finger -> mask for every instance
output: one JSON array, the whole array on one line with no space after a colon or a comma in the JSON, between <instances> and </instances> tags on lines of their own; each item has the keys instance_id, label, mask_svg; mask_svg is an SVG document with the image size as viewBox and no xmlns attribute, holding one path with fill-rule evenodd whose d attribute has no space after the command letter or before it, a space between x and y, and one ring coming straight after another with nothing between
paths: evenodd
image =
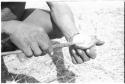
<instances>
[{"instance_id":1,"label":"finger","mask_svg":"<svg viewBox=\"0 0 125 84\"><path fill-rule=\"evenodd\" d=\"M33 53L29 45L24 42L23 44L25 45L22 47L21 46L21 50L23 50L23 51L27 57L32 57L33 55Z\"/></svg>"},{"instance_id":2,"label":"finger","mask_svg":"<svg viewBox=\"0 0 125 84\"><path fill-rule=\"evenodd\" d=\"M82 58L83 62L89 61L91 59L86 55L85 51L81 50L82 49L77 49L77 51L78 55Z\"/></svg>"},{"instance_id":3,"label":"finger","mask_svg":"<svg viewBox=\"0 0 125 84\"><path fill-rule=\"evenodd\" d=\"M40 34L38 39L37 39L40 47L43 51L44 50L50 49L49 48L51 45L50 41L48 41L50 40L41 35Z\"/></svg>"},{"instance_id":4,"label":"finger","mask_svg":"<svg viewBox=\"0 0 125 84\"><path fill-rule=\"evenodd\" d=\"M72 49L74 60L75 58L76 62L80 64L83 63L83 60L77 55L75 50L73 49Z\"/></svg>"},{"instance_id":5,"label":"finger","mask_svg":"<svg viewBox=\"0 0 125 84\"><path fill-rule=\"evenodd\" d=\"M24 48L23 51L27 57L32 57L33 55L31 48L27 47L29 48Z\"/></svg>"},{"instance_id":6,"label":"finger","mask_svg":"<svg viewBox=\"0 0 125 84\"><path fill-rule=\"evenodd\" d=\"M96 45L94 44L96 43L91 43L91 44L84 46L86 45L75 45L74 44L75 48L85 50L90 48Z\"/></svg>"},{"instance_id":7,"label":"finger","mask_svg":"<svg viewBox=\"0 0 125 84\"><path fill-rule=\"evenodd\" d=\"M86 50L86 53L90 58L95 59L96 57L96 47L92 47L92 48Z\"/></svg>"},{"instance_id":8,"label":"finger","mask_svg":"<svg viewBox=\"0 0 125 84\"><path fill-rule=\"evenodd\" d=\"M72 56L71 56L73 64L77 64L77 63L74 57Z\"/></svg>"},{"instance_id":9,"label":"finger","mask_svg":"<svg viewBox=\"0 0 125 84\"><path fill-rule=\"evenodd\" d=\"M71 56L72 60L73 63L76 64L77 64L77 63L74 57L73 56L72 48L73 49L72 47L69 47L69 52Z\"/></svg>"},{"instance_id":10,"label":"finger","mask_svg":"<svg viewBox=\"0 0 125 84\"><path fill-rule=\"evenodd\" d=\"M49 55L53 55L54 54L53 49L52 47L49 47L49 50L48 48L47 52Z\"/></svg>"},{"instance_id":11,"label":"finger","mask_svg":"<svg viewBox=\"0 0 125 84\"><path fill-rule=\"evenodd\" d=\"M53 55L53 51L52 47L48 47L50 46L46 44L41 40L38 41L39 46L42 51L42 55L45 55L47 52L49 55Z\"/></svg>"},{"instance_id":12,"label":"finger","mask_svg":"<svg viewBox=\"0 0 125 84\"><path fill-rule=\"evenodd\" d=\"M88 49L95 46L100 46L104 44L104 41L101 41L95 38L93 38L93 39L90 43L84 44L81 43L77 45L75 45L77 48L85 50L86 49Z\"/></svg>"},{"instance_id":13,"label":"finger","mask_svg":"<svg viewBox=\"0 0 125 84\"><path fill-rule=\"evenodd\" d=\"M71 56L72 61L74 64L78 64L77 63L74 57L73 56L72 48L70 46L69 48L69 52Z\"/></svg>"},{"instance_id":14,"label":"finger","mask_svg":"<svg viewBox=\"0 0 125 84\"><path fill-rule=\"evenodd\" d=\"M104 44L105 42L97 39L96 44L96 46L100 46Z\"/></svg>"},{"instance_id":15,"label":"finger","mask_svg":"<svg viewBox=\"0 0 125 84\"><path fill-rule=\"evenodd\" d=\"M19 39L19 38L15 36L11 36L10 38L13 43L20 49L22 50L27 57L31 57L33 54L30 47L27 43L27 42L26 38L25 40L23 39Z\"/></svg>"},{"instance_id":16,"label":"finger","mask_svg":"<svg viewBox=\"0 0 125 84\"><path fill-rule=\"evenodd\" d=\"M40 50L40 49L37 42L31 42L31 45L30 45L33 52L35 56L40 56L42 54L42 50Z\"/></svg>"},{"instance_id":17,"label":"finger","mask_svg":"<svg viewBox=\"0 0 125 84\"><path fill-rule=\"evenodd\" d=\"M24 53L18 53L17 55L17 59L18 58L20 62L22 62L28 59Z\"/></svg>"}]
</instances>

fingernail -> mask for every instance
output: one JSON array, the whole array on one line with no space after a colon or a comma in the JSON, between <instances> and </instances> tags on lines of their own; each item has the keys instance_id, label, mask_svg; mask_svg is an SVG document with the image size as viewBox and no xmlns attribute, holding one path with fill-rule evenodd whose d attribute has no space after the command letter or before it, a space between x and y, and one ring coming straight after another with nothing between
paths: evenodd
<instances>
[{"instance_id":1,"label":"fingernail","mask_svg":"<svg viewBox=\"0 0 125 84\"><path fill-rule=\"evenodd\" d=\"M96 45L99 46L104 44L106 42L102 41L97 41Z\"/></svg>"}]
</instances>

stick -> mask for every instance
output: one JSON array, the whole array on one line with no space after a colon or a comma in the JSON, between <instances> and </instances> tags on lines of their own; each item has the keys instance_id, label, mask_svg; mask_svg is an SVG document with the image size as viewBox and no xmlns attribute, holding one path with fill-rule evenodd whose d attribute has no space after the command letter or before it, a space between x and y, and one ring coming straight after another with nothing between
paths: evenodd
<instances>
[{"instance_id":1,"label":"stick","mask_svg":"<svg viewBox=\"0 0 125 84\"><path fill-rule=\"evenodd\" d=\"M59 48L68 47L72 45L76 45L73 43L67 42L69 43L65 43L57 44L53 45L52 48ZM2 56L6 55L15 54L23 53L24 52L20 50L16 50L16 51L3 52L1 54ZM93 45L88 48L90 48L94 46L96 44L93 44ZM81 49L89 49L87 48L81 47L83 48ZM81 44L83 43L79 43L77 44Z\"/></svg>"},{"instance_id":2,"label":"stick","mask_svg":"<svg viewBox=\"0 0 125 84\"><path fill-rule=\"evenodd\" d=\"M61 44L56 44L51 47L53 48L66 47L68 47L75 44L71 43L63 43ZM22 53L24 52L20 50L16 50L16 51L2 52L1 55L4 56L2 55L6 55L15 54Z\"/></svg>"}]
</instances>

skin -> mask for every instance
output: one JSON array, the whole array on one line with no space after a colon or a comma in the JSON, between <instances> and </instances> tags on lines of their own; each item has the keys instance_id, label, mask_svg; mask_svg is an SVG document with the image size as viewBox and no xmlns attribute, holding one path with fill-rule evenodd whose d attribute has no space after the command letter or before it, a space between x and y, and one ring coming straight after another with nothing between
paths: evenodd
<instances>
[{"instance_id":1,"label":"skin","mask_svg":"<svg viewBox=\"0 0 125 84\"><path fill-rule=\"evenodd\" d=\"M42 28L35 25L30 24L26 23L23 23L19 21L9 21L9 22L5 27L5 31L3 28L3 31L7 33L8 35L9 33L10 40L19 48L25 53L25 55L29 57L33 55L37 56L41 55L43 51L48 50L50 47L51 49L51 43L49 38L47 34ZM5 24L7 23L3 23L1 24ZM14 25L19 25L17 26Z\"/></svg>"},{"instance_id":2,"label":"skin","mask_svg":"<svg viewBox=\"0 0 125 84\"><path fill-rule=\"evenodd\" d=\"M80 64L82 63L90 60L90 58L94 59L96 56L95 52L96 54L95 48L96 44L100 44L101 45L105 43L101 41L96 38L94 38L94 40L87 36L86 35L78 34L78 31L75 25L75 21L74 20L73 15L69 7L66 5L59 2L50 2L46 3L48 4L51 10L51 15L54 21L57 25L59 28L63 33L65 37L68 42L72 42L76 44L74 45L70 47L69 46L69 51L71 55L72 61L75 64ZM78 42L82 43L86 43L87 41L87 44L79 45ZM88 39L87 40L85 39L84 38L84 37ZM88 41L89 38L90 44ZM93 46L93 47L90 46L94 45ZM85 48L87 49L82 49Z\"/></svg>"},{"instance_id":3,"label":"skin","mask_svg":"<svg viewBox=\"0 0 125 84\"><path fill-rule=\"evenodd\" d=\"M69 7L66 5L59 2L47 2L47 3L50 8L50 12L44 12L41 10L42 11L40 15L41 15L40 17L36 16L39 14L34 14L33 17L30 17L22 22L20 21L11 21L5 22L7 21L2 22L2 32L5 32L10 35L10 38L13 43L24 52L26 56L30 56L29 57L33 55L37 56L42 54L42 52L48 50L51 52L53 51L52 47L48 34L53 31L52 21L56 24L58 28L63 34L68 42L72 42L76 44L70 47L69 46L69 51L71 55L72 61L75 64L79 64L90 60L90 58L94 59L96 56L95 51L95 47L97 43L103 44L104 43L98 40L94 41L94 42L92 41L89 46L83 45L81 45L77 44L77 39L76 39L78 35L78 31L75 25L75 24L74 20L73 15ZM83 38L81 42L83 42L86 40ZM93 47L89 47L92 45L94 45ZM83 47L86 47L86 49L83 49ZM51 17L53 19L51 21ZM19 26L14 26L17 25ZM39 12L38 10L37 12ZM42 21L42 25L41 23Z\"/></svg>"}]
</instances>

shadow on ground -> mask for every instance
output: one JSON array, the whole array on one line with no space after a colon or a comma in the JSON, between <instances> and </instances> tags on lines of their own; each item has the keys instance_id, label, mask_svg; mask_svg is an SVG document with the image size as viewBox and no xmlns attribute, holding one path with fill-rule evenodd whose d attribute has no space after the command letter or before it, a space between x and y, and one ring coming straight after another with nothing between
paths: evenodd
<instances>
[{"instance_id":1,"label":"shadow on ground","mask_svg":"<svg viewBox=\"0 0 125 84\"><path fill-rule=\"evenodd\" d=\"M55 64L57 72L57 78L58 82L63 83L74 83L75 81L75 74L71 71L70 71L67 69L66 68L64 64L64 59L62 51L62 48L55 48L54 51L54 55L52 56L51 57L53 61L54 65ZM58 42L54 43L57 44L57 43Z\"/></svg>"},{"instance_id":2,"label":"shadow on ground","mask_svg":"<svg viewBox=\"0 0 125 84\"><path fill-rule=\"evenodd\" d=\"M75 74L71 71L70 71L67 69L66 68L64 64L64 59L63 55L62 48L55 48L54 50L54 54L51 56L52 60L56 67L57 73L57 79L56 79L52 81L48 81L50 82L57 81L61 83L74 83L75 81ZM32 77L22 74L17 74L9 73L6 66L5 65L3 58L2 56L1 62L2 66L1 64L1 73L2 71L1 77L1 81L2 83L6 83L7 81L12 82L10 81L14 81L18 83L39 83L41 82L36 79ZM60 44L57 42L53 42L53 46L55 44ZM8 47L11 48L11 47L12 46Z\"/></svg>"}]
</instances>

